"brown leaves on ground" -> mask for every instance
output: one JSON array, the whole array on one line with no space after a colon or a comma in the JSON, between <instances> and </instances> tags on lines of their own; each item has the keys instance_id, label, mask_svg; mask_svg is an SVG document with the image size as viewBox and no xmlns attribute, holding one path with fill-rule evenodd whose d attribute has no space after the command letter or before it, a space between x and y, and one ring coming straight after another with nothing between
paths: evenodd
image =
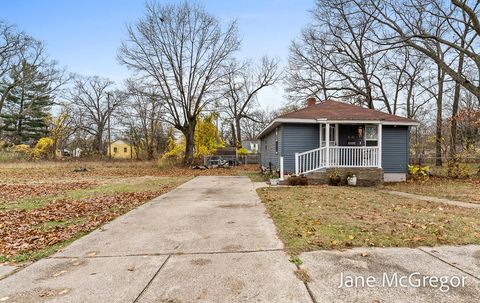
<instances>
[{"instance_id":1,"label":"brown leaves on ground","mask_svg":"<svg viewBox=\"0 0 480 303\"><path fill-rule=\"evenodd\" d=\"M286 250L294 255L303 251L322 249L340 249L344 248L373 246L380 247L415 247L420 246L476 244L480 243L480 231L479 210L474 210L393 196L387 194L374 188L362 188L319 186L302 187L262 188L257 191L265 204L270 215L276 224L281 238L285 241Z\"/></svg>"},{"instance_id":2,"label":"brown leaves on ground","mask_svg":"<svg viewBox=\"0 0 480 303\"><path fill-rule=\"evenodd\" d=\"M159 192L138 192L136 193L123 193L112 196L97 197L79 200L59 200L51 203L43 207L32 211L20 210L13 210L0 212L0 255L4 255L8 257L18 254L34 250L38 250L46 247L69 239L78 233L91 231L100 225L159 195ZM65 224L56 225L51 228L43 229L38 227L47 222L64 222Z\"/></svg>"},{"instance_id":3,"label":"brown leaves on ground","mask_svg":"<svg viewBox=\"0 0 480 303\"><path fill-rule=\"evenodd\" d=\"M56 195L60 193L64 192L68 190L87 189L93 187L95 183L89 182L69 182L67 183L45 184L16 184L18 183L11 184L7 183L1 184L0 182L0 202L7 202L25 198L39 197L43 196Z\"/></svg>"}]
</instances>

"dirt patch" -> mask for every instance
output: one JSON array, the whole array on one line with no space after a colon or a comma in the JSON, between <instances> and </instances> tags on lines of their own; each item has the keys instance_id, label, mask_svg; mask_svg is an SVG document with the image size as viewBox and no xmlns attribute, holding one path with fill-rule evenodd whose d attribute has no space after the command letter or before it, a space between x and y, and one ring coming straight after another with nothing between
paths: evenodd
<instances>
[{"instance_id":1,"label":"dirt patch","mask_svg":"<svg viewBox=\"0 0 480 303\"><path fill-rule=\"evenodd\" d=\"M245 286L245 282L241 280L237 279L235 279L229 283L229 288L231 293L235 295L238 295L243 290Z\"/></svg>"},{"instance_id":2,"label":"dirt patch","mask_svg":"<svg viewBox=\"0 0 480 303\"><path fill-rule=\"evenodd\" d=\"M204 266L212 262L210 259L201 258L197 259L194 259L189 262L193 265L200 266Z\"/></svg>"},{"instance_id":3,"label":"dirt patch","mask_svg":"<svg viewBox=\"0 0 480 303\"><path fill-rule=\"evenodd\" d=\"M307 271L303 269L298 269L294 271L295 274L298 279L305 283L309 283L313 281L312 280Z\"/></svg>"},{"instance_id":4,"label":"dirt patch","mask_svg":"<svg viewBox=\"0 0 480 303\"><path fill-rule=\"evenodd\" d=\"M220 205L217 207L222 208L232 209L241 208L250 208L255 206L251 204L222 204L224 205Z\"/></svg>"}]
</instances>

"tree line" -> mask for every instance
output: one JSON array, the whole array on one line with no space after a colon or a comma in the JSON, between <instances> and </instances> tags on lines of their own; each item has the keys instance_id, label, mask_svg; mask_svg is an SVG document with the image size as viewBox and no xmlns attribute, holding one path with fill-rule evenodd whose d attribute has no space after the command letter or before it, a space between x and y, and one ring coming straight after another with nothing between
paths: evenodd
<instances>
[{"instance_id":1,"label":"tree line","mask_svg":"<svg viewBox=\"0 0 480 303\"><path fill-rule=\"evenodd\" d=\"M206 11L202 5L187 3L161 5L155 2L146 3L144 16L126 28L126 38L119 47L117 59L133 73L124 83L115 83L101 76L69 74L47 55L42 43L4 22L0 22L0 139L13 144L33 144L46 135L53 137L56 148L80 147L87 153L104 154L112 135L128 139L149 160L169 150L169 142L180 136L184 139L183 164L191 164L194 160L197 127L204 120L215 124L223 142L240 147L243 139L253 139L276 114L301 107L306 97L313 96L320 100L335 99L419 120L422 124L413 135L415 149L421 150L426 138L433 136L437 164L441 165L442 157L456 158L460 151L475 149L479 134L480 86L479 3L473 0L437 1L433 0L317 0L311 12L311 21L291 44L287 67L283 70L279 59L266 57L247 60L237 59L241 43L236 20L224 23ZM265 88L283 82L290 103L273 113L258 108L258 93Z\"/></svg>"},{"instance_id":2,"label":"tree line","mask_svg":"<svg viewBox=\"0 0 480 303\"><path fill-rule=\"evenodd\" d=\"M291 45L287 80L288 94L294 101L313 95L321 99L334 98L418 120L423 124L415 134L430 135L434 127L436 165L442 165L442 157L456 158L459 147L463 150L474 149L478 141L478 112L480 108L480 31L479 14L480 2L473 0L454 0L448 1L426 0L317 0L312 13L312 22ZM424 138L417 138L417 142L423 142Z\"/></svg>"}]
</instances>

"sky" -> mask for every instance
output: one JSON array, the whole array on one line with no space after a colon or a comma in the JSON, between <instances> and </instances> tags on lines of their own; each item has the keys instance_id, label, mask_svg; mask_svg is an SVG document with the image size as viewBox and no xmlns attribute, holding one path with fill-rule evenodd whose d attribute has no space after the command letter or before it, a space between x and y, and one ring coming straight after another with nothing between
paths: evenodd
<instances>
[{"instance_id":1,"label":"sky","mask_svg":"<svg viewBox=\"0 0 480 303\"><path fill-rule=\"evenodd\" d=\"M12 24L34 37L45 42L48 54L62 66L66 66L69 72L85 75L97 75L109 78L120 84L131 74L126 68L118 64L116 57L121 41L126 38L126 25L137 21L143 14L145 1L141 0L21 0L0 0L0 18ZM309 10L314 6L314 0L201 0L196 2L203 4L206 10L224 22L237 19L242 43L238 58L258 60L264 55L280 58L284 66L288 60L288 48L291 42L310 21ZM272 88L268 88L259 95L260 106L271 109L277 108L285 102L283 85L279 84ZM162 3L173 3L174 1L156 0Z\"/></svg>"}]
</instances>

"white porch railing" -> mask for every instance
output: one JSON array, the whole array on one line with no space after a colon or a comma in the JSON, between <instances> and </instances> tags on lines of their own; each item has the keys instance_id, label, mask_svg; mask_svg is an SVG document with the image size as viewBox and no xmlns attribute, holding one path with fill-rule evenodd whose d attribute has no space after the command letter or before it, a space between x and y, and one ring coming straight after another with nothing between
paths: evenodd
<instances>
[{"instance_id":1,"label":"white porch railing","mask_svg":"<svg viewBox=\"0 0 480 303\"><path fill-rule=\"evenodd\" d=\"M380 167L380 156L379 147L375 146L371 147L359 146L360 147L340 146L332 146L330 147L323 147L295 154L295 172L297 175L312 172L323 168L336 167Z\"/></svg>"},{"instance_id":2,"label":"white porch railing","mask_svg":"<svg viewBox=\"0 0 480 303\"><path fill-rule=\"evenodd\" d=\"M295 153L295 165L296 175L302 174L318 170L326 166L326 159L327 147L323 147L300 153Z\"/></svg>"}]
</instances>

